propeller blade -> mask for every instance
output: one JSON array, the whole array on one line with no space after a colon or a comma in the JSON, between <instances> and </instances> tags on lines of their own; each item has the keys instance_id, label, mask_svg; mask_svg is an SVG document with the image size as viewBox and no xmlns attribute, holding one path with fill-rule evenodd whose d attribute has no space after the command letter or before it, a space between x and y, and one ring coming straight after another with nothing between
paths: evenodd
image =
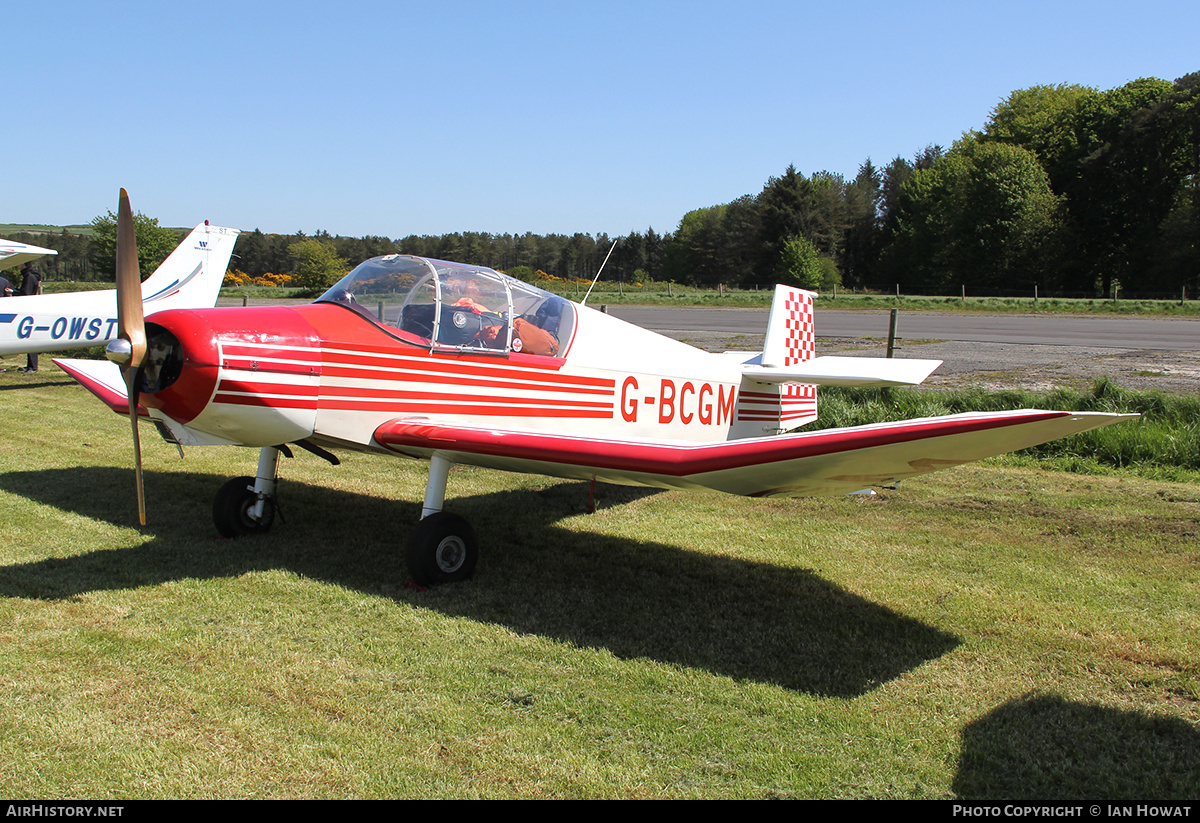
<instances>
[{"instance_id":1,"label":"propeller blade","mask_svg":"<svg viewBox=\"0 0 1200 823\"><path fill-rule=\"evenodd\" d=\"M137 410L138 403L137 394L133 385L137 376L137 370L129 370L125 375L129 398L129 414L132 430L135 465L135 480L137 496L139 520L141 525L146 525L146 511L139 429Z\"/></svg>"},{"instance_id":2,"label":"propeller blade","mask_svg":"<svg viewBox=\"0 0 1200 823\"><path fill-rule=\"evenodd\" d=\"M131 347L130 359L121 369L135 370L141 365L146 349L146 345L140 271L138 261L134 223L127 191L121 188L117 220L117 249L116 268L119 336L129 342Z\"/></svg>"},{"instance_id":3,"label":"propeller blade","mask_svg":"<svg viewBox=\"0 0 1200 823\"><path fill-rule=\"evenodd\" d=\"M129 358L120 365L127 389L135 462L135 475L140 525L146 524L145 500L137 409L138 405L137 376L146 352L146 341L140 271L138 261L134 222L127 192L123 187L120 192L117 220L117 246L116 269L119 337L129 344Z\"/></svg>"}]
</instances>

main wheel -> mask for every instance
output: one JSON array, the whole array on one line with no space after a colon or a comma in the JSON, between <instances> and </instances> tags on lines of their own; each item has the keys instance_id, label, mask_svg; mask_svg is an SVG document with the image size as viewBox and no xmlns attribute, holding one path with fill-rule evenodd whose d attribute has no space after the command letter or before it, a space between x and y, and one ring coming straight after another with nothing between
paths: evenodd
<instances>
[{"instance_id":1,"label":"main wheel","mask_svg":"<svg viewBox=\"0 0 1200 823\"><path fill-rule=\"evenodd\" d=\"M222 486L215 497L213 507L213 521L221 536L230 538L267 532L273 523L274 513L274 501L270 498L263 500L263 516L258 519L251 517L250 512L258 500L254 490L255 477L244 476L231 479Z\"/></svg>"},{"instance_id":2,"label":"main wheel","mask_svg":"<svg viewBox=\"0 0 1200 823\"><path fill-rule=\"evenodd\" d=\"M456 515L446 512L438 512L423 519L415 526L409 538L407 550L407 563L414 582L425 587L446 583L457 582L468 579L473 572L478 558L478 544L473 530L467 521Z\"/></svg>"}]
</instances>

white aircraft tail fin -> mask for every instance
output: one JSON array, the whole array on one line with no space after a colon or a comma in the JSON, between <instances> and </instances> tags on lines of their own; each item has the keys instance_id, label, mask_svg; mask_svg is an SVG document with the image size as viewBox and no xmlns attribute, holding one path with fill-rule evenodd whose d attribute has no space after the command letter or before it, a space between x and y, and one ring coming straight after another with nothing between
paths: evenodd
<instances>
[{"instance_id":1,"label":"white aircraft tail fin","mask_svg":"<svg viewBox=\"0 0 1200 823\"><path fill-rule=\"evenodd\" d=\"M791 382L755 380L748 376L743 379L738 402L737 423L731 431L731 439L761 436L791 430L817 419L817 387L813 384ZM758 364L768 370L796 370L803 363L813 360L815 355L814 300L816 293L795 287L776 285L763 351Z\"/></svg>"},{"instance_id":2,"label":"white aircraft tail fin","mask_svg":"<svg viewBox=\"0 0 1200 823\"><path fill-rule=\"evenodd\" d=\"M770 367L788 367L812 359L815 355L814 306L813 301L817 294L803 289L776 284L762 358L762 365Z\"/></svg>"},{"instance_id":3,"label":"white aircraft tail fin","mask_svg":"<svg viewBox=\"0 0 1200 823\"><path fill-rule=\"evenodd\" d=\"M197 226L141 285L146 314L169 308L192 308L211 307L215 304L239 231L235 229L213 226L206 223Z\"/></svg>"}]
</instances>

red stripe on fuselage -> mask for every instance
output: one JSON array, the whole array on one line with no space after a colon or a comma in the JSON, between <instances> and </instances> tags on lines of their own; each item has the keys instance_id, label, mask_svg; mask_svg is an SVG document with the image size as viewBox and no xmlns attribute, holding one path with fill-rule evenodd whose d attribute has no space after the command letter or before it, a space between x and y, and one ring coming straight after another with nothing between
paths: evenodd
<instances>
[{"instance_id":1,"label":"red stripe on fuselage","mask_svg":"<svg viewBox=\"0 0 1200 823\"><path fill-rule=\"evenodd\" d=\"M429 357L415 357L394 352L386 355L365 355L328 345L324 351L325 368L341 370L345 376L366 377L375 374L402 370L416 374L451 375L466 377L532 382L541 385L555 385L601 389L615 389L615 379L551 373L530 366L525 362L510 365L501 355L458 355L436 354ZM500 363L480 362L501 357Z\"/></svg>"}]
</instances>

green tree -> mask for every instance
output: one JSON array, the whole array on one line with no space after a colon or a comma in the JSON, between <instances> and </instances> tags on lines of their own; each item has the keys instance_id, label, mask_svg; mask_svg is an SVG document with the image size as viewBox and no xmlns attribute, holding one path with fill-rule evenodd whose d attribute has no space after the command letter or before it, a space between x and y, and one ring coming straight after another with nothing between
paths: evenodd
<instances>
[{"instance_id":1,"label":"green tree","mask_svg":"<svg viewBox=\"0 0 1200 823\"><path fill-rule=\"evenodd\" d=\"M1161 247L1168 217L1177 222L1181 190L1196 164L1189 161L1187 126L1195 99L1195 82L1185 77L1173 84L1156 78L1142 78L1105 92L1081 86L1039 86L1015 92L993 111L982 139L1021 146L1033 152L1047 172L1052 188L1064 203L1063 257L1057 267L1068 289L1087 290L1096 282L1108 294L1113 278L1144 288L1162 287L1179 279L1177 274L1166 274L1169 267L1157 269L1167 280L1147 277L1148 258L1167 259Z\"/></svg>"},{"instance_id":2,"label":"green tree","mask_svg":"<svg viewBox=\"0 0 1200 823\"><path fill-rule=\"evenodd\" d=\"M292 283L303 288L322 291L334 285L346 272L346 262L338 256L333 241L309 238L289 244L288 251L294 262L294 268Z\"/></svg>"},{"instance_id":3,"label":"green tree","mask_svg":"<svg viewBox=\"0 0 1200 823\"><path fill-rule=\"evenodd\" d=\"M176 230L159 226L157 218L151 218L138 211L133 218L137 244L139 268L143 278L149 276L178 245L184 235ZM117 217L110 211L105 215L96 217L91 222L93 234L90 252L94 269L106 280L115 281L117 234Z\"/></svg>"},{"instance_id":4,"label":"green tree","mask_svg":"<svg viewBox=\"0 0 1200 823\"><path fill-rule=\"evenodd\" d=\"M728 280L728 273L724 265L723 253L725 244L724 219L728 206L721 205L693 210L684 215L666 251L665 274L669 279L699 285L714 285Z\"/></svg>"},{"instance_id":5,"label":"green tree","mask_svg":"<svg viewBox=\"0 0 1200 823\"><path fill-rule=\"evenodd\" d=\"M814 245L806 238L797 236L789 238L784 242L778 267L776 273L781 282L816 291L822 287L822 279L825 272L821 256Z\"/></svg>"},{"instance_id":6,"label":"green tree","mask_svg":"<svg viewBox=\"0 0 1200 823\"><path fill-rule=\"evenodd\" d=\"M991 287L1025 287L1046 273L1041 258L1056 233L1059 202L1051 190L1047 176L1031 152L1013 145L983 142L973 135L964 137L929 169L917 169L905 185L894 216L894 233L887 257L888 269L901 282L946 290L959 285Z\"/></svg>"},{"instance_id":7,"label":"green tree","mask_svg":"<svg viewBox=\"0 0 1200 823\"><path fill-rule=\"evenodd\" d=\"M882 241L881 211L883 199L883 175L868 158L861 166L855 180L845 187L845 204L847 223L842 242L841 262L848 279L852 284L862 284L870 281L874 273Z\"/></svg>"}]
</instances>

